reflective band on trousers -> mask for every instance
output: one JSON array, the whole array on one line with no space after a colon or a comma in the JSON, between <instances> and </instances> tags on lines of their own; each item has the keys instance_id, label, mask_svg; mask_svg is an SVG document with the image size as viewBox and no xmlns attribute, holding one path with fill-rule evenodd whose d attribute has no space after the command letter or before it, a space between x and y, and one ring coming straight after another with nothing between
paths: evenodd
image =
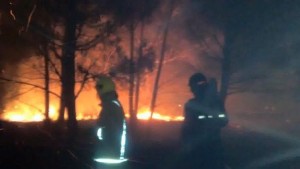
<instances>
[{"instance_id":1,"label":"reflective band on trousers","mask_svg":"<svg viewBox=\"0 0 300 169\"><path fill-rule=\"evenodd\" d=\"M207 115L202 115L198 116L198 119L205 119L209 118L207 119L218 118L224 118L227 116L224 114L219 114L216 116L211 115L205 116Z\"/></svg>"},{"instance_id":2,"label":"reflective band on trousers","mask_svg":"<svg viewBox=\"0 0 300 169\"><path fill-rule=\"evenodd\" d=\"M98 159L93 159L96 161L100 163L113 164L118 164L124 162L128 161L126 160L128 159L118 159L104 158L96 158Z\"/></svg>"},{"instance_id":3,"label":"reflective band on trousers","mask_svg":"<svg viewBox=\"0 0 300 169\"><path fill-rule=\"evenodd\" d=\"M119 158L115 159L111 158L97 158L93 160L101 163L112 164L121 163L127 161L127 159L125 159L125 154L126 138L126 120L123 120L123 124L122 126L123 128L121 140L120 144L121 144L120 150L120 154ZM102 129L104 128L99 128L97 132L97 137L98 135L99 140L103 140L102 133ZM117 105L117 106L121 107L121 104L116 100L111 101Z\"/></svg>"},{"instance_id":4,"label":"reflective band on trousers","mask_svg":"<svg viewBox=\"0 0 300 169\"><path fill-rule=\"evenodd\" d=\"M123 128L121 140L120 156L120 159L124 159L125 153L126 137L126 122L127 121L123 120ZM115 100L111 101L117 105L117 106L121 107L121 103L120 105L119 101Z\"/></svg>"}]
</instances>

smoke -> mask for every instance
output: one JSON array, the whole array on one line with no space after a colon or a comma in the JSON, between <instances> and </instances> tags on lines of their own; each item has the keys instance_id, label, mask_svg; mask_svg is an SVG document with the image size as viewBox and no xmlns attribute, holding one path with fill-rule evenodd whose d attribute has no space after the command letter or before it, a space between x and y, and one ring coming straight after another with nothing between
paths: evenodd
<instances>
[{"instance_id":1,"label":"smoke","mask_svg":"<svg viewBox=\"0 0 300 169\"><path fill-rule=\"evenodd\" d=\"M23 61L25 59L31 56L33 52L27 40L21 35L19 35L18 30L14 25L14 24L9 22L9 23L5 22L5 20L9 20L10 16L3 14L2 18L3 18L1 26L0 43L0 77L12 78L17 73L18 69L17 65ZM1 95L0 100L0 109L4 108L3 107L3 99L5 95L8 91L9 87L10 84L9 84L2 81L0 83L0 91Z\"/></svg>"},{"instance_id":2,"label":"smoke","mask_svg":"<svg viewBox=\"0 0 300 169\"><path fill-rule=\"evenodd\" d=\"M230 16L232 25L228 26L235 34L233 43L234 47L232 67L234 72L233 80L239 82L244 88L253 89L251 92L267 92L275 94L275 90L286 88L285 82L292 84L294 92L299 83L299 60L297 56L300 52L298 48L300 40L300 34L298 29L300 24L296 16L299 16L298 6L293 4L285 3L280 4L274 3L271 4L267 1L255 1L239 3L233 6L228 5L225 1L217 1L220 3L215 3L215 1L205 2L193 0L182 1L176 6L171 19L166 52L166 58L162 74L160 85L158 103L158 110L167 114L174 114L179 115L183 112L179 105L183 105L186 100L190 97L190 93L187 84L188 77L195 72L202 72L210 77L220 78L223 47L226 36L225 26L227 21L226 17ZM1 76L8 77L13 77L18 69L16 66L34 53L24 34L19 34L19 28L8 14L1 12L0 59ZM166 21L165 18L168 7L162 2L155 1L150 5L152 13L148 12L145 14L146 20L144 28L144 41L154 50L153 53L157 56L161 48L162 31ZM141 100L142 105L147 105L151 97L151 92L155 73L148 71L145 77L142 89L144 97ZM128 30L123 27L118 30L121 40L121 45L125 55L129 56L129 35ZM141 23L137 22L136 27L135 46L139 45ZM122 90L121 99L123 103L127 103L127 96L126 89ZM9 87L0 82L0 92L4 95ZM227 14L223 4L230 9L231 13ZM130 15L137 15L135 12L127 15L126 20L130 19ZM94 56L98 57L99 53L95 50ZM281 15L276 15L276 11L281 11ZM165 110L172 107L169 112Z\"/></svg>"},{"instance_id":3,"label":"smoke","mask_svg":"<svg viewBox=\"0 0 300 169\"><path fill-rule=\"evenodd\" d=\"M293 1L276 2L272 1L243 1L239 2L235 1L220 1L216 2L212 1L206 2L191 0L182 5L186 22L185 27L186 38L192 44L199 44L202 50L199 50L199 58L202 62L204 67L204 72L218 76L220 65L217 63L221 60L213 60L211 56L222 58L222 48L225 41L229 39L232 46L231 61L232 81L231 92L245 92L249 92L258 97L248 99L246 103L241 103L245 109L239 109L240 106L236 101L243 97L248 97L248 95L238 94L236 99L229 98L227 105L230 111L236 112L237 109L242 112L259 110L254 107L262 102L262 107L268 104L272 105L276 105L278 113L284 113L288 108L290 113L297 111L296 104L299 99L299 61L299 52L300 33L299 29L300 24L299 19L299 15L300 3ZM269 103L264 104L266 97L259 97L259 93L271 97ZM217 72L212 73L213 69Z\"/></svg>"},{"instance_id":4,"label":"smoke","mask_svg":"<svg viewBox=\"0 0 300 169\"><path fill-rule=\"evenodd\" d=\"M16 75L18 71L18 67L17 65L21 63L24 59L32 55L32 51L24 47L26 45L21 43L19 39L19 38L12 39L11 37L4 37L0 34L0 52L1 50L0 57L0 68L1 72L0 73L0 77L3 77L11 79ZM9 90L6 90L13 84L2 81L0 83L0 91L2 94L3 97ZM0 109L2 109L4 100L1 100L4 98L2 97L0 99ZM11 39L6 39L9 38Z\"/></svg>"}]
</instances>

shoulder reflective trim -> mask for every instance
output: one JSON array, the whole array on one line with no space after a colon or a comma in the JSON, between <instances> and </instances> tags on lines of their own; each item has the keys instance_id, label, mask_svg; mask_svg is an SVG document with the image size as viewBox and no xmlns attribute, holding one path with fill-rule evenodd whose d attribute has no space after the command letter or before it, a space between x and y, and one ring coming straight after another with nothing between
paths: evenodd
<instances>
[{"instance_id":1,"label":"shoulder reflective trim","mask_svg":"<svg viewBox=\"0 0 300 169\"><path fill-rule=\"evenodd\" d=\"M197 117L199 118L197 119L205 119L207 117L203 115L201 115Z\"/></svg>"},{"instance_id":2,"label":"shoulder reflective trim","mask_svg":"<svg viewBox=\"0 0 300 169\"><path fill-rule=\"evenodd\" d=\"M113 164L117 164L122 163L128 161L128 159L120 159L106 158L98 158L93 160L100 163Z\"/></svg>"},{"instance_id":3,"label":"shoulder reflective trim","mask_svg":"<svg viewBox=\"0 0 300 169\"><path fill-rule=\"evenodd\" d=\"M117 106L121 107L120 103L116 100L111 101L117 105Z\"/></svg>"},{"instance_id":4,"label":"shoulder reflective trim","mask_svg":"<svg viewBox=\"0 0 300 169\"><path fill-rule=\"evenodd\" d=\"M203 115L199 115L198 118L199 119L203 119L210 118L208 119L217 118L224 118L227 116L224 114L218 114L218 116L209 115L207 116Z\"/></svg>"},{"instance_id":5,"label":"shoulder reflective trim","mask_svg":"<svg viewBox=\"0 0 300 169\"><path fill-rule=\"evenodd\" d=\"M227 116L224 114L219 114L218 117L221 118L225 118Z\"/></svg>"}]
</instances>

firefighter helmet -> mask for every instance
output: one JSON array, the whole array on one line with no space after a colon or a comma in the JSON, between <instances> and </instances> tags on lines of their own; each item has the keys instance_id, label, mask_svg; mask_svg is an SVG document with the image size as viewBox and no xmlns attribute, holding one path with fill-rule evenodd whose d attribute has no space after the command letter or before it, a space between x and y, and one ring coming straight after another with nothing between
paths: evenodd
<instances>
[{"instance_id":1,"label":"firefighter helmet","mask_svg":"<svg viewBox=\"0 0 300 169\"><path fill-rule=\"evenodd\" d=\"M205 84L207 81L206 77L201 73L196 73L192 75L189 80L189 86L195 86L193 85L199 86L197 85Z\"/></svg>"},{"instance_id":2,"label":"firefighter helmet","mask_svg":"<svg viewBox=\"0 0 300 169\"><path fill-rule=\"evenodd\" d=\"M96 89L99 94L102 95L109 92L115 91L115 84L110 77L104 76L100 76L96 77Z\"/></svg>"},{"instance_id":3,"label":"firefighter helmet","mask_svg":"<svg viewBox=\"0 0 300 169\"><path fill-rule=\"evenodd\" d=\"M201 73L196 73L192 75L189 79L189 86L191 90L191 91L195 96L200 98L204 98L204 96L207 86L207 80L205 76Z\"/></svg>"}]
</instances>

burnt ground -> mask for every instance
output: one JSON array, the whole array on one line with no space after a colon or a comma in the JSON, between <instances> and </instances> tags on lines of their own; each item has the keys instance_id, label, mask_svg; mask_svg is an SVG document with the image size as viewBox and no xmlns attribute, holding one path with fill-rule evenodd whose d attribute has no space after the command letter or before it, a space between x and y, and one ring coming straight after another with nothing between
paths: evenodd
<instances>
[{"instance_id":1,"label":"burnt ground","mask_svg":"<svg viewBox=\"0 0 300 169\"><path fill-rule=\"evenodd\" d=\"M78 123L80 127L78 137L70 141L66 141L66 134L63 132L58 132L52 128L45 129L41 123L11 123L5 122L0 131L0 169L7 169L82 169L111 168L134 169L161 169L176 168L180 154L180 146L178 136L180 126L180 122L155 122L152 126L151 130L147 130L146 123L140 123L138 141L131 148L131 153L130 160L122 165L106 166L101 165L93 161L93 157L97 140L95 136L95 128L93 128L94 121L86 121ZM232 169L246 169L251 168L274 169L300 169L300 148L297 137L291 137L285 133L277 132L280 130L269 130L252 127L251 129L237 124L232 124L223 130L223 140L225 151L225 157L227 165Z\"/></svg>"}]
</instances>

